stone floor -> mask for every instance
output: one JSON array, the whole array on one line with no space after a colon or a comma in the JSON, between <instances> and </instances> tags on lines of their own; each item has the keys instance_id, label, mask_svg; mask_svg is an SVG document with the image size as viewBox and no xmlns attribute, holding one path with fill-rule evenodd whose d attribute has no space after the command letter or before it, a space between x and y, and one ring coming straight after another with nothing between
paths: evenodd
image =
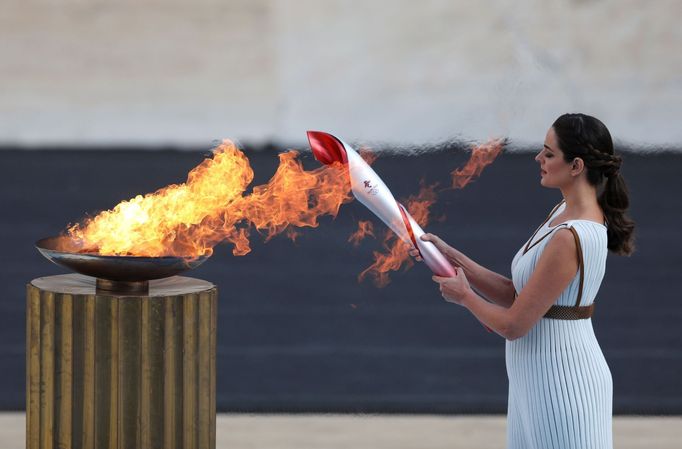
<instances>
[{"instance_id":1,"label":"stone floor","mask_svg":"<svg viewBox=\"0 0 682 449\"><path fill-rule=\"evenodd\" d=\"M457 448L498 449L504 447L505 435L505 417L497 415L479 416L387 415L268 415L222 414L217 417L217 449L339 449L343 448L364 449L422 449ZM619 416L614 418L614 447L621 449L670 449L678 446L682 436L682 416L654 417ZM0 446L4 449L24 449L25 429L24 413L0 413Z\"/></svg>"}]
</instances>

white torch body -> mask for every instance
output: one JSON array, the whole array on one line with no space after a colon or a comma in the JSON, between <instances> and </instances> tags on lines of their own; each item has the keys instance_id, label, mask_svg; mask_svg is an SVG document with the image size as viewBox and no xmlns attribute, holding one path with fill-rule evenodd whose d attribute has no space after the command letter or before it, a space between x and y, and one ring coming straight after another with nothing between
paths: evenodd
<instances>
[{"instance_id":1,"label":"white torch body","mask_svg":"<svg viewBox=\"0 0 682 449\"><path fill-rule=\"evenodd\" d=\"M353 195L388 226L399 238L409 245L418 250L425 263L435 274L445 277L451 277L456 275L454 268L432 243L419 239L425 232L404 207L396 201L391 192L379 176L359 154L349 145L330 134L316 131L308 131L308 137L315 157L322 163L329 164L336 162L341 162L347 166Z\"/></svg>"}]
</instances>

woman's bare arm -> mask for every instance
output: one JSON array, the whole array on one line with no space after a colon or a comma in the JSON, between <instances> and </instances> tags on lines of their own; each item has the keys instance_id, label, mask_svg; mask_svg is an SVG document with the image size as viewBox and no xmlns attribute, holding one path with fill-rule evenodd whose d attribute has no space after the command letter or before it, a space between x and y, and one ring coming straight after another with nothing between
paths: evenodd
<instances>
[{"instance_id":1,"label":"woman's bare arm","mask_svg":"<svg viewBox=\"0 0 682 449\"><path fill-rule=\"evenodd\" d=\"M456 249L452 248L452 253L451 257L455 265L460 266L464 271L471 284L483 297L500 306L507 308L511 307L515 296L515 291L512 280L477 263Z\"/></svg>"},{"instance_id":2,"label":"woman's bare arm","mask_svg":"<svg viewBox=\"0 0 682 449\"><path fill-rule=\"evenodd\" d=\"M462 298L461 304L467 308L483 323L507 339L512 340L522 337L537 323L566 288L575 276L578 269L577 249L575 241L569 230L559 230L552 238L543 251L529 280L512 306L505 310L493 304L487 303L470 290L466 297Z\"/></svg>"}]
</instances>

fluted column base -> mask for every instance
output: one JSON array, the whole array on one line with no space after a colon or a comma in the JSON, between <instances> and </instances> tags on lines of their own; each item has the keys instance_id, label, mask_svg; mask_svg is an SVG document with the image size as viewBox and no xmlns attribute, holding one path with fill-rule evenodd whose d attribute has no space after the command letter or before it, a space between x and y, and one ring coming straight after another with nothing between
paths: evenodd
<instances>
[{"instance_id":1,"label":"fluted column base","mask_svg":"<svg viewBox=\"0 0 682 449\"><path fill-rule=\"evenodd\" d=\"M216 335L217 289L211 283L187 277L174 277L150 282L148 295L105 293L96 290L94 278L72 274L34 279L27 287L27 372L26 376L27 449L71 448L86 449L215 448Z\"/></svg>"}]
</instances>

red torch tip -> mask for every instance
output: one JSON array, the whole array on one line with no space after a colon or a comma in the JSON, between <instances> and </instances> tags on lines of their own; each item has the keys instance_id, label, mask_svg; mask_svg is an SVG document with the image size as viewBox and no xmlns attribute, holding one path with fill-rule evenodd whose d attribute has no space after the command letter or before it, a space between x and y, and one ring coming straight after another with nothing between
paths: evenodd
<instances>
[{"instance_id":1,"label":"red torch tip","mask_svg":"<svg viewBox=\"0 0 682 449\"><path fill-rule=\"evenodd\" d=\"M306 131L310 146L316 159L327 166L335 162L339 162L345 164L348 162L345 148L339 139L332 135L331 134L319 131Z\"/></svg>"}]
</instances>

